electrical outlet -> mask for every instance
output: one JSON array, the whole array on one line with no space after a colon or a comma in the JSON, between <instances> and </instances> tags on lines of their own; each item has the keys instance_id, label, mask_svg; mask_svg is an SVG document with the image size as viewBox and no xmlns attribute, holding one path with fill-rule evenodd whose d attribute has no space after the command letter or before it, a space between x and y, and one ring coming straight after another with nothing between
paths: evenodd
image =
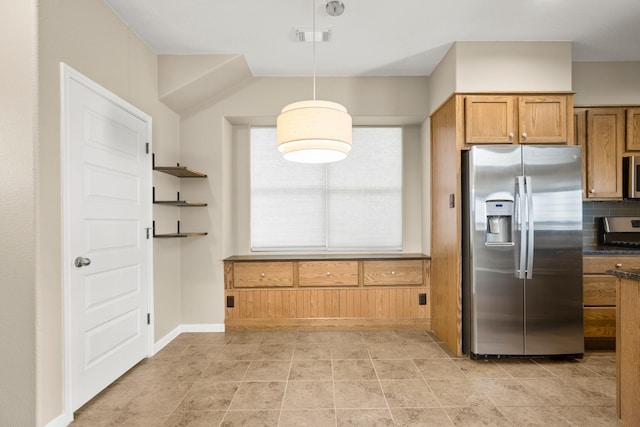
<instances>
[{"instance_id":1,"label":"electrical outlet","mask_svg":"<svg viewBox=\"0 0 640 427\"><path fill-rule=\"evenodd\" d=\"M427 305L427 294L425 293L420 293L419 296L419 305Z\"/></svg>"}]
</instances>

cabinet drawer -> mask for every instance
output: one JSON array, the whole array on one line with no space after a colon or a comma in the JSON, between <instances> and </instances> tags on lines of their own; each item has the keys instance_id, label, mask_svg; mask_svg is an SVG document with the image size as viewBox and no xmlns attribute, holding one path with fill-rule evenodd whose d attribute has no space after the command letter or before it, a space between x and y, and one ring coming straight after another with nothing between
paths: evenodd
<instances>
[{"instance_id":1,"label":"cabinet drawer","mask_svg":"<svg viewBox=\"0 0 640 427\"><path fill-rule=\"evenodd\" d=\"M358 261L301 261L298 263L299 271L299 286L358 286Z\"/></svg>"},{"instance_id":2,"label":"cabinet drawer","mask_svg":"<svg viewBox=\"0 0 640 427\"><path fill-rule=\"evenodd\" d=\"M293 286L293 262L235 262L233 265L233 283L235 288L272 287L289 287Z\"/></svg>"},{"instance_id":3,"label":"cabinet drawer","mask_svg":"<svg viewBox=\"0 0 640 427\"><path fill-rule=\"evenodd\" d=\"M422 260L405 260L395 261L364 261L363 266L363 282L365 286L405 285L423 285L423 264Z\"/></svg>"},{"instance_id":4,"label":"cabinet drawer","mask_svg":"<svg viewBox=\"0 0 640 427\"><path fill-rule=\"evenodd\" d=\"M612 307L585 307L583 316L584 322L584 336L589 338L594 337L616 337L616 309Z\"/></svg>"},{"instance_id":5,"label":"cabinet drawer","mask_svg":"<svg viewBox=\"0 0 640 427\"><path fill-rule=\"evenodd\" d=\"M592 273L593 274L603 273L607 270L619 268L623 268L627 269L632 268L640 268L640 256L585 256L583 259L583 272L586 274Z\"/></svg>"},{"instance_id":6,"label":"cabinet drawer","mask_svg":"<svg viewBox=\"0 0 640 427\"><path fill-rule=\"evenodd\" d=\"M610 306L615 307L616 303L616 283L618 279L616 277L607 275L585 275L583 278L583 284L584 306Z\"/></svg>"}]
</instances>

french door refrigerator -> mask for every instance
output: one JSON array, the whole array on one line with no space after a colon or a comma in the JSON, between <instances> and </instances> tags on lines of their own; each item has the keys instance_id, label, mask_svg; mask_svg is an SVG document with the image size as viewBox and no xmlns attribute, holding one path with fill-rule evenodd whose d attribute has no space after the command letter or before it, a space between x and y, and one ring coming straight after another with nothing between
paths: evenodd
<instances>
[{"instance_id":1,"label":"french door refrigerator","mask_svg":"<svg viewBox=\"0 0 640 427\"><path fill-rule=\"evenodd\" d=\"M581 148L569 146L509 145L473 146L462 154L463 186L463 351L473 358L560 356L580 357L584 354L582 286L582 207Z\"/></svg>"}]
</instances>

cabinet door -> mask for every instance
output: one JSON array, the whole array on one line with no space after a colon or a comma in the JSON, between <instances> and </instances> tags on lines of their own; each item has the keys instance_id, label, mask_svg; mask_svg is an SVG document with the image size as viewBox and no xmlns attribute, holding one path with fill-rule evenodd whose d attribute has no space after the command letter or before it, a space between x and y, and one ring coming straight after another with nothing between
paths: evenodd
<instances>
[{"instance_id":1,"label":"cabinet door","mask_svg":"<svg viewBox=\"0 0 640 427\"><path fill-rule=\"evenodd\" d=\"M626 151L640 151L640 108L628 108L626 114L626 120L627 124L626 129Z\"/></svg>"},{"instance_id":2,"label":"cabinet door","mask_svg":"<svg viewBox=\"0 0 640 427\"><path fill-rule=\"evenodd\" d=\"M535 144L544 143L567 143L567 96L519 96L518 103L519 142Z\"/></svg>"},{"instance_id":3,"label":"cabinet door","mask_svg":"<svg viewBox=\"0 0 640 427\"><path fill-rule=\"evenodd\" d=\"M624 149L624 110L619 108L601 108L587 110L587 143L587 198L622 198L622 156Z\"/></svg>"},{"instance_id":4,"label":"cabinet door","mask_svg":"<svg viewBox=\"0 0 640 427\"><path fill-rule=\"evenodd\" d=\"M587 167L586 126L586 109L580 108L576 108L574 111L574 119L573 123L574 129L573 136L574 134L574 145L581 146L582 148L582 196L585 200L587 192L586 189L587 177L586 173Z\"/></svg>"},{"instance_id":5,"label":"cabinet door","mask_svg":"<svg viewBox=\"0 0 640 427\"><path fill-rule=\"evenodd\" d=\"M640 376L640 365L637 360L640 353L640 334L637 329L640 322L640 281L629 279L622 279L618 285L618 323L619 333L616 337L616 384L617 412L623 426L637 426L640 418Z\"/></svg>"},{"instance_id":6,"label":"cabinet door","mask_svg":"<svg viewBox=\"0 0 640 427\"><path fill-rule=\"evenodd\" d=\"M617 279L616 277L609 275L583 275L583 304L587 307L603 307L607 306L611 307L615 307L616 301L616 296L615 291Z\"/></svg>"},{"instance_id":7,"label":"cabinet door","mask_svg":"<svg viewBox=\"0 0 640 427\"><path fill-rule=\"evenodd\" d=\"M465 143L470 144L482 144L511 143L516 142L515 133L517 127L516 124L515 98L512 96L478 96L474 95L465 97Z\"/></svg>"},{"instance_id":8,"label":"cabinet door","mask_svg":"<svg viewBox=\"0 0 640 427\"><path fill-rule=\"evenodd\" d=\"M616 307L585 307L583 321L585 338L612 338L616 336Z\"/></svg>"}]
</instances>

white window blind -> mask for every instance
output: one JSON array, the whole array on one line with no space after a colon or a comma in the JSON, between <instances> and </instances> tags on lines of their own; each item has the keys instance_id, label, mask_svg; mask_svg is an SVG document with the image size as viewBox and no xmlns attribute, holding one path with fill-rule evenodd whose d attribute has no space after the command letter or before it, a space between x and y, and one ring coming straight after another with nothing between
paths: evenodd
<instances>
[{"instance_id":1,"label":"white window blind","mask_svg":"<svg viewBox=\"0 0 640 427\"><path fill-rule=\"evenodd\" d=\"M251 249L255 251L396 251L402 250L402 129L398 127L353 127L353 147L346 160L327 164L301 164L284 160L276 148L276 129L272 127L253 127L251 131Z\"/></svg>"}]
</instances>

